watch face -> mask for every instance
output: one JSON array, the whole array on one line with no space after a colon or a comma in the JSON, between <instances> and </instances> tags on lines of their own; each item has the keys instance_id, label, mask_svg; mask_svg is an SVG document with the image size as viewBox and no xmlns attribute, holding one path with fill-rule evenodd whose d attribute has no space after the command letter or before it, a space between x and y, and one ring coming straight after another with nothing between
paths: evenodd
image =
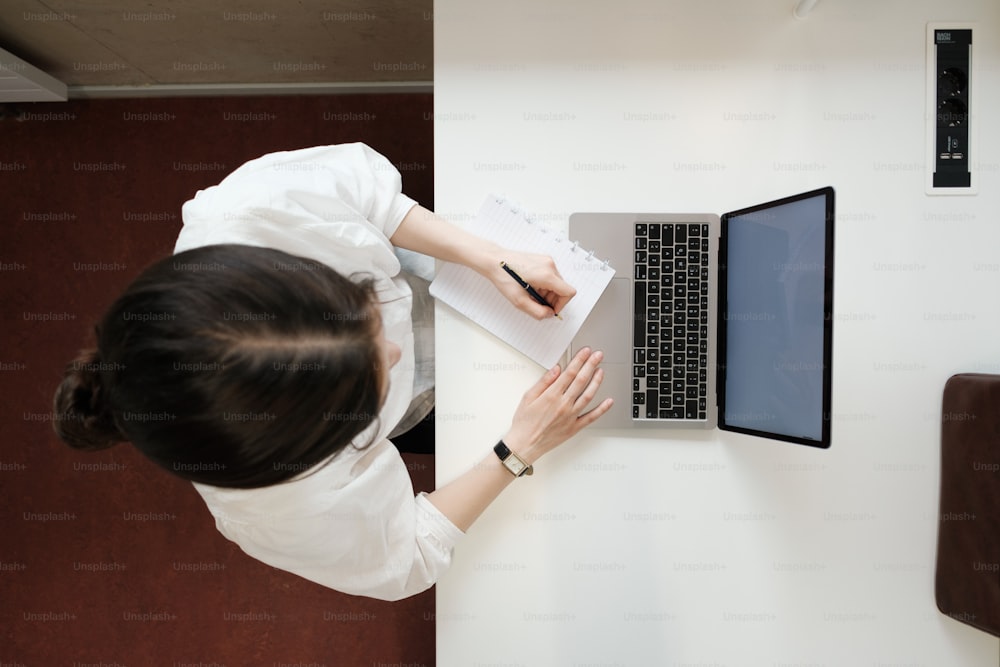
<instances>
[{"instance_id":1,"label":"watch face","mask_svg":"<svg viewBox=\"0 0 1000 667\"><path fill-rule=\"evenodd\" d=\"M507 465L508 469L516 475L520 475L526 466L520 459L515 456L511 455L503 462Z\"/></svg>"}]
</instances>

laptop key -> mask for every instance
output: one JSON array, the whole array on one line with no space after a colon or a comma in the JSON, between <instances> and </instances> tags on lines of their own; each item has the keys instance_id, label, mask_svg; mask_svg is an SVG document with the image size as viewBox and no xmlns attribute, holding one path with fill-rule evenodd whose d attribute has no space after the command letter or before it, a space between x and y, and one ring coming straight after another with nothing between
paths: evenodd
<instances>
[{"instance_id":1,"label":"laptop key","mask_svg":"<svg viewBox=\"0 0 1000 667\"><path fill-rule=\"evenodd\" d=\"M641 323L646 320L646 296L645 283L640 281L634 281L634 307L633 346L642 346L644 333Z\"/></svg>"}]
</instances>

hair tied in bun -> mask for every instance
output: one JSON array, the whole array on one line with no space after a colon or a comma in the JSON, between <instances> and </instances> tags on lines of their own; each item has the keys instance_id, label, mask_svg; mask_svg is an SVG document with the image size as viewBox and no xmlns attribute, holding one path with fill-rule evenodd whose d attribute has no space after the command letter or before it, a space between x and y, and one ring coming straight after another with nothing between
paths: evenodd
<instances>
[{"instance_id":1,"label":"hair tied in bun","mask_svg":"<svg viewBox=\"0 0 1000 667\"><path fill-rule=\"evenodd\" d=\"M66 367L63 379L55 395L53 424L57 435L72 447L85 450L103 449L125 440L114 420L110 406L106 404L107 393L102 385L102 373L108 370L97 349L91 349L83 352Z\"/></svg>"}]
</instances>

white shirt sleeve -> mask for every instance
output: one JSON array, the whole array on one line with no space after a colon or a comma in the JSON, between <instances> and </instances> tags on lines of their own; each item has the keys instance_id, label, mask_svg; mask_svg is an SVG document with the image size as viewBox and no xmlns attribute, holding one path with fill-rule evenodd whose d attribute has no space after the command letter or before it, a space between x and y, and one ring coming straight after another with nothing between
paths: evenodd
<instances>
[{"instance_id":1,"label":"white shirt sleeve","mask_svg":"<svg viewBox=\"0 0 1000 667\"><path fill-rule=\"evenodd\" d=\"M217 185L198 192L195 198L185 203L182 212L185 228L180 236L182 241L188 228L207 223L217 228L227 228L258 219L271 217L306 225L331 225L331 231L344 228L339 223L364 223L386 240L392 236L405 215L417 203L401 192L401 177L397 169L383 156L364 144L354 143L271 153L245 163Z\"/></svg>"},{"instance_id":2,"label":"white shirt sleeve","mask_svg":"<svg viewBox=\"0 0 1000 667\"><path fill-rule=\"evenodd\" d=\"M421 493L414 498L406 469L395 447L385 439L363 450L343 450L325 467L287 484L252 490L226 490L195 484L215 517L218 529L251 556L263 562L341 592L386 600L399 600L430 588L449 567L454 547L464 534Z\"/></svg>"}]
</instances>

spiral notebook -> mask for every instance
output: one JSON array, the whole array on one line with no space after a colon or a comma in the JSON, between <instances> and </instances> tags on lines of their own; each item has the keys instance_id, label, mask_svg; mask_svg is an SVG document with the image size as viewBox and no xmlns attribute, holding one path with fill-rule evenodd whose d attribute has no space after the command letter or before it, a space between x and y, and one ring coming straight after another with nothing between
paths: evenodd
<instances>
[{"instance_id":1,"label":"spiral notebook","mask_svg":"<svg viewBox=\"0 0 1000 667\"><path fill-rule=\"evenodd\" d=\"M517 309L485 278L469 268L448 262L442 266L430 286L430 294L448 305L545 368L550 368L560 360L614 275L614 269L594 255L594 251L582 248L562 234L534 221L516 204L504 198L490 195L484 202L476 218L467 228L469 232L492 241L508 249L548 255L554 260L561 276L576 289L577 293L561 312L561 320L555 317L537 320Z\"/></svg>"}]
</instances>

